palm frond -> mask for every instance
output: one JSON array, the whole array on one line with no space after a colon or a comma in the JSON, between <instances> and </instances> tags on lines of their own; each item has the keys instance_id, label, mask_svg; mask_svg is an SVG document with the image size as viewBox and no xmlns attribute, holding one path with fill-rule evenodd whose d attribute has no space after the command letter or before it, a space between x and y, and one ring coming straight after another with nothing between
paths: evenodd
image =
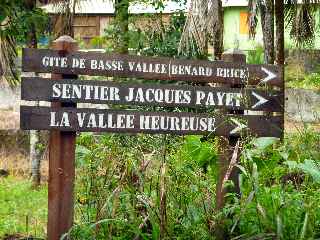
<instances>
[{"instance_id":1,"label":"palm frond","mask_svg":"<svg viewBox=\"0 0 320 240\"><path fill-rule=\"evenodd\" d=\"M9 36L5 36L4 38L0 37L0 72L2 80L5 80L9 85L14 86L18 84L19 80L15 62L17 57L17 52L15 47L16 43L13 37Z\"/></svg>"},{"instance_id":2,"label":"palm frond","mask_svg":"<svg viewBox=\"0 0 320 240\"><path fill-rule=\"evenodd\" d=\"M248 3L248 18L247 20L249 28L249 37L250 39L254 39L256 34L256 30L258 22L258 14L259 4L261 4L261 1L257 0L249 0Z\"/></svg>"},{"instance_id":3,"label":"palm frond","mask_svg":"<svg viewBox=\"0 0 320 240\"><path fill-rule=\"evenodd\" d=\"M219 27L219 4L218 6L220 0L193 0L191 3L182 35L179 46L179 52L189 52L192 48L194 42L197 45L199 54L205 53L208 39L214 37Z\"/></svg>"},{"instance_id":4,"label":"palm frond","mask_svg":"<svg viewBox=\"0 0 320 240\"><path fill-rule=\"evenodd\" d=\"M68 35L73 37L74 36L73 27L73 23L75 11L76 7L78 7L80 0L50 0L48 4L53 4L54 10L58 13L58 17L55 20L55 25L57 24L61 24L61 26L59 26L58 32L54 33L56 38L57 37L63 35Z\"/></svg>"},{"instance_id":5,"label":"palm frond","mask_svg":"<svg viewBox=\"0 0 320 240\"><path fill-rule=\"evenodd\" d=\"M314 41L316 24L315 17L316 12L319 7L320 0L302 0L301 4L298 4L297 0L286 0L285 9L285 19L287 24L286 28L290 28L290 36L295 42L297 46L301 46L308 45L308 46L313 45Z\"/></svg>"},{"instance_id":6,"label":"palm frond","mask_svg":"<svg viewBox=\"0 0 320 240\"><path fill-rule=\"evenodd\" d=\"M16 47L16 43L15 38L9 33L8 29L11 25L11 20L9 16L5 19L5 20L1 22L0 33L0 82L8 83L8 84L12 86L16 85L19 81L16 65L17 52Z\"/></svg>"}]
</instances>

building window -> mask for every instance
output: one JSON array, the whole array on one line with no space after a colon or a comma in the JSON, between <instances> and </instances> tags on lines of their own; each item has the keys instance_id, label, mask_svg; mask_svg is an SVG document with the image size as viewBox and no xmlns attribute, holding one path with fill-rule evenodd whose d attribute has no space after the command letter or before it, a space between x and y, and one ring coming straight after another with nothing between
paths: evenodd
<instances>
[{"instance_id":1,"label":"building window","mask_svg":"<svg viewBox=\"0 0 320 240\"><path fill-rule=\"evenodd\" d=\"M249 28L247 20L248 20L248 12L240 12L240 34L247 34L245 35L249 34Z\"/></svg>"}]
</instances>

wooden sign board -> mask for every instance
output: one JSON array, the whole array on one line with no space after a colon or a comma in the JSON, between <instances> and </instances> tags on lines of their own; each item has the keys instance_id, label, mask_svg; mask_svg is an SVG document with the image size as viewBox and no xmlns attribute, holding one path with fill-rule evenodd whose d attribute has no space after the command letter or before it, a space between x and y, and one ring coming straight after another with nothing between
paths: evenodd
<instances>
[{"instance_id":1,"label":"wooden sign board","mask_svg":"<svg viewBox=\"0 0 320 240\"><path fill-rule=\"evenodd\" d=\"M162 106L171 107L180 107L199 108L208 107L218 109L224 109L237 110L246 109L256 111L280 112L283 110L282 93L279 91L265 91L257 89L248 89L197 87L186 85L140 84L123 84L107 81L62 80L51 80L40 78L23 78L21 88L21 99L32 101L49 101L72 102L81 102L101 104L104 103L130 105Z\"/></svg>"},{"instance_id":2,"label":"wooden sign board","mask_svg":"<svg viewBox=\"0 0 320 240\"><path fill-rule=\"evenodd\" d=\"M238 136L243 133L261 136L281 137L282 133L282 117L250 116L242 116L210 114L198 114L183 112L184 113L162 112L143 112L120 110L98 109L51 108L47 107L39 107L21 106L20 112L21 116L21 129L26 130L36 129L39 130L50 130L57 129L62 131L97 132L132 133L146 133L153 134L166 133L182 135L204 134L224 136Z\"/></svg>"},{"instance_id":3,"label":"wooden sign board","mask_svg":"<svg viewBox=\"0 0 320 240\"><path fill-rule=\"evenodd\" d=\"M187 135L196 134L229 137L230 140L243 135L276 137L281 138L283 134L283 68L271 65L251 65L240 63L217 61L197 61L166 58L84 52L75 52L77 44L71 37L63 36L54 42L56 50L42 49L23 49L22 68L23 72L54 73L52 77L60 80L37 78L23 78L21 96L24 101L52 101L51 107L42 107L20 106L20 122L22 130L50 130L49 167L48 240L56 240L72 226L73 212L73 185L75 173L75 146L76 132L87 132L169 134ZM238 88L214 88L183 85L145 84L132 84L103 81L83 81L62 78L76 78L78 74L83 75L140 78L145 79L208 83L221 83ZM199 109L204 113L161 111L155 112L131 110L120 110L87 108L79 109L75 108L77 102L105 104L138 105L161 107L181 107ZM243 110L264 111L269 112L268 116L260 115L243 115ZM215 108L230 110L238 115L214 111ZM281 91L270 91L271 87L282 88ZM242 88L252 85L265 88ZM223 192L217 187L218 195ZM59 173L62 168L64 174Z\"/></svg>"},{"instance_id":4,"label":"wooden sign board","mask_svg":"<svg viewBox=\"0 0 320 240\"><path fill-rule=\"evenodd\" d=\"M23 49L22 70L26 72L52 73L65 74L94 75L150 79L167 80L176 80L198 82L211 82L229 84L262 85L269 85L282 87L283 68L272 65L254 65L216 61L212 62L206 61L181 60L170 58L158 58L126 55L85 52L75 52L67 54L64 52L45 49Z\"/></svg>"}]
</instances>

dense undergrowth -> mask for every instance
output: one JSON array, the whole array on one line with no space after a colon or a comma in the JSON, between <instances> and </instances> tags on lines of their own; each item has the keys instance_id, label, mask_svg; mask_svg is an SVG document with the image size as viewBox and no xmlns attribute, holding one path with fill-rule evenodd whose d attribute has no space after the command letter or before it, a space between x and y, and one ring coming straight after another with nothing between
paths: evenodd
<instances>
[{"instance_id":1,"label":"dense undergrowth","mask_svg":"<svg viewBox=\"0 0 320 240\"><path fill-rule=\"evenodd\" d=\"M160 235L162 239L215 239L215 231L222 226L231 239L320 239L320 194L319 190L320 182L320 134L309 129L298 133L287 135L283 143L271 138L246 139L241 145L242 154L240 164L236 166L240 171L240 181L241 197L237 198L235 194L228 194L225 208L219 211L215 210L215 195L219 142L215 139L207 139L196 136L180 137L176 136L140 135L134 136L110 134L103 135L81 134L77 140L75 208L75 225L65 236L73 239L159 239ZM6 234L17 234L45 237L47 206L47 191L45 185L39 190L31 190L31 182L10 177L0 179L0 239Z\"/></svg>"},{"instance_id":2,"label":"dense undergrowth","mask_svg":"<svg viewBox=\"0 0 320 240\"><path fill-rule=\"evenodd\" d=\"M240 170L241 197L237 198L234 194L228 194L226 207L220 211L215 211L215 191L217 175L218 141L214 139L203 139L197 136L178 137L168 136L149 136L145 135L131 136L82 134L78 140L77 151L77 159L76 224L67 235L74 239L156 239L160 236L164 239L214 239L214 233L220 223L228 234L235 239L315 239L320 237L320 210L318 206L320 199L320 169L318 165L320 157L320 135L310 131L288 136L282 144L272 138L262 138L243 141L241 163L237 166Z\"/></svg>"}]
</instances>

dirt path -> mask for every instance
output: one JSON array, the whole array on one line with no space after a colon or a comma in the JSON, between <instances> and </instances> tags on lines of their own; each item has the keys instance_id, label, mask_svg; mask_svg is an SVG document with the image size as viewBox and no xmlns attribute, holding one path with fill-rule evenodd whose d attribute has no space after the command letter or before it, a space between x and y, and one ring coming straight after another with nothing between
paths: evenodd
<instances>
[{"instance_id":1,"label":"dirt path","mask_svg":"<svg viewBox=\"0 0 320 240\"><path fill-rule=\"evenodd\" d=\"M302 132L309 128L311 128L316 132L320 132L320 123L316 124L305 123L289 121L287 119L285 122L285 132L288 133L297 133Z\"/></svg>"},{"instance_id":2,"label":"dirt path","mask_svg":"<svg viewBox=\"0 0 320 240\"><path fill-rule=\"evenodd\" d=\"M5 130L18 129L20 128L19 123L20 125L19 117L19 113L17 112L6 110L0 110L0 130Z\"/></svg>"}]
</instances>

